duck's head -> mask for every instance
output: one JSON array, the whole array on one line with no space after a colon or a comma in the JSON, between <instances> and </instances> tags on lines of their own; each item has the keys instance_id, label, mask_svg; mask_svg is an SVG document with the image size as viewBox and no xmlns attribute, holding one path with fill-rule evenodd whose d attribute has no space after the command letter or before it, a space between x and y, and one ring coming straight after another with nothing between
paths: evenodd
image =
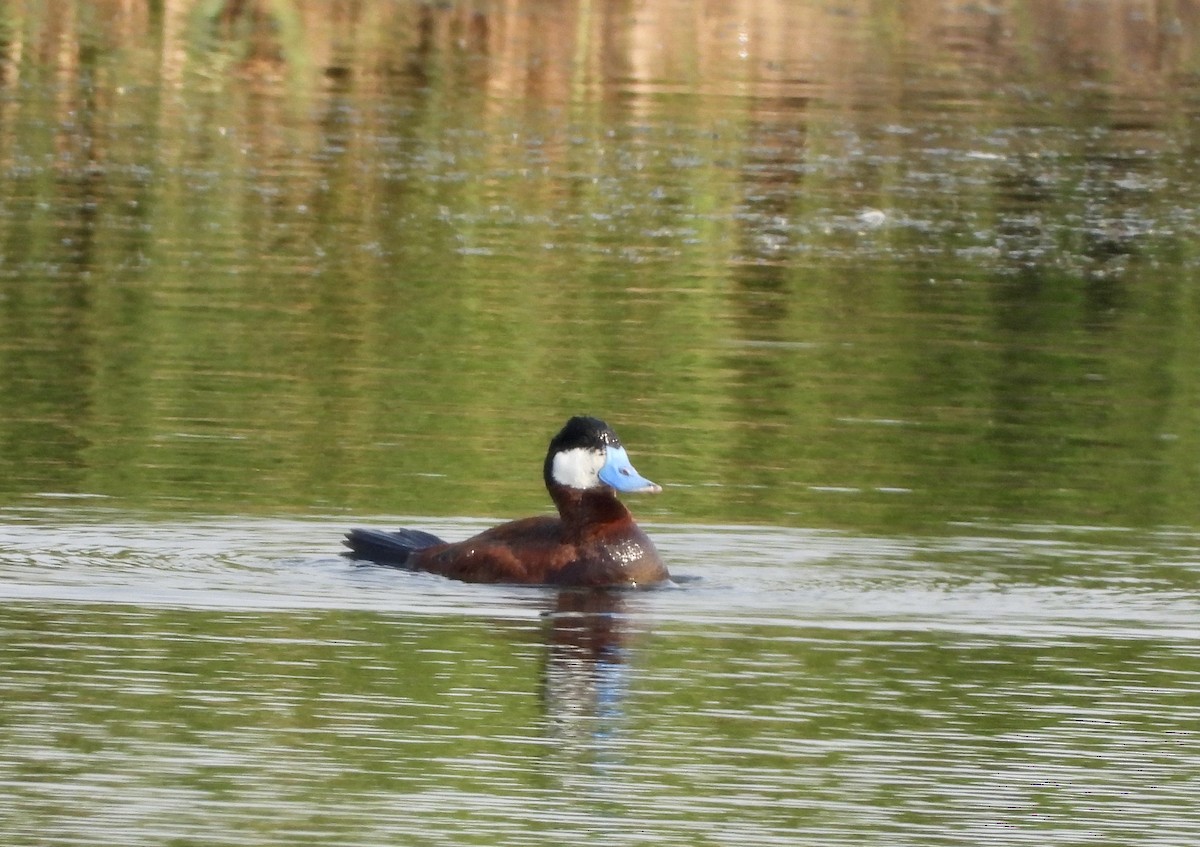
<instances>
[{"instance_id":1,"label":"duck's head","mask_svg":"<svg viewBox=\"0 0 1200 847\"><path fill-rule=\"evenodd\" d=\"M604 422L596 418L577 416L571 418L562 429L551 441L545 462L544 475L548 488L556 485L577 490L587 490L608 488L623 492L658 493L661 487L639 475L630 462L626 451L615 432Z\"/></svg>"}]
</instances>

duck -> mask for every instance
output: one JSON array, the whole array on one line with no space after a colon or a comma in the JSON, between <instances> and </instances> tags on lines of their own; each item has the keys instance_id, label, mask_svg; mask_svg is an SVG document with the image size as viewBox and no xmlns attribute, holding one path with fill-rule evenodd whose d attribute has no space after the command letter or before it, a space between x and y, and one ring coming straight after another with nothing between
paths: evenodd
<instances>
[{"instance_id":1,"label":"duck","mask_svg":"<svg viewBox=\"0 0 1200 847\"><path fill-rule=\"evenodd\" d=\"M360 528L349 530L344 539L350 558L439 575L464 582L521 584L593 588L638 588L668 584L671 575L650 538L637 524L617 493L660 493L662 488L636 472L625 449L614 430L600 418L575 416L551 439L543 466L543 481L558 514L525 518L498 525L463 541L449 542L422 530L403 528L395 531Z\"/></svg>"}]
</instances>

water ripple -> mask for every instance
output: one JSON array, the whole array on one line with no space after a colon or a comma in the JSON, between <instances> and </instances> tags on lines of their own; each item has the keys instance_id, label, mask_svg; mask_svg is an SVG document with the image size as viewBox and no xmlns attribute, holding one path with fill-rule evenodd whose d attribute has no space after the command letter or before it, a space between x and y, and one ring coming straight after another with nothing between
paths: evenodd
<instances>
[{"instance_id":1,"label":"water ripple","mask_svg":"<svg viewBox=\"0 0 1200 847\"><path fill-rule=\"evenodd\" d=\"M1078 838L1133 844L1134 820L1154 819L1137 843L1176 844L1198 825L1188 776L1200 767L1193 706L1200 691L1192 535L1020 527L925 538L870 538L838 533L754 528L657 526L650 528L676 572L690 577L677 588L583 602L540 589L471 586L349 562L335 554L341 519L138 521L111 512L12 514L0 530L0 659L7 671L0 682L0 781L7 836L20 842L157 844L172 840L228 844L506 843L535 845L582 839L611 844L775 844L1050 843ZM480 520L390 520L458 537L479 529Z\"/></svg>"}]
</instances>

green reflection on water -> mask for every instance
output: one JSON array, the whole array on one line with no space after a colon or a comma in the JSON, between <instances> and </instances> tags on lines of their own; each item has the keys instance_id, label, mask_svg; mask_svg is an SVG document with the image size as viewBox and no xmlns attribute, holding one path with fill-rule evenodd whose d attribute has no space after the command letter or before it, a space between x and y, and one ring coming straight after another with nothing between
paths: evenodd
<instances>
[{"instance_id":1,"label":"green reflection on water","mask_svg":"<svg viewBox=\"0 0 1200 847\"><path fill-rule=\"evenodd\" d=\"M513 515L546 508L538 476L544 443L568 413L593 412L616 424L645 474L669 486L665 497L638 502L639 513L666 520L908 528L973 518L1115 524L1193 524L1198 504L1196 223L1191 39L1171 43L1153 85L1168 94L1147 104L1126 46L1071 41L1063 59L1036 34L1071 14L1070 4L1015 5L994 19L964 11L961 32L980 37L978 63L947 88L946 63L962 45L939 42L920 8L841 16L771 7L770 20L792 34L830 35L841 49L824 57L749 37L751 54L736 61L719 33L710 53L671 42L662 65L643 66L633 46L642 26L672 28L677 10L530 26L525 53L495 50L499 26L526 26L497 8L405 6L317 23L314 7L285 3L273 25L184 3L142 21L107 8L78 21L57 5L11 13L3 53L0 224L0 495L14 503L43 492L101 494L150 510L363 512ZM856 216L869 206L886 214L877 230ZM49 45L77 42L65 58Z\"/></svg>"},{"instance_id":2,"label":"green reflection on water","mask_svg":"<svg viewBox=\"0 0 1200 847\"><path fill-rule=\"evenodd\" d=\"M1089 827L1114 838L1127 824L1127 814L1155 810L1167 829L1188 825L1179 743L1191 718L1189 647L1151 639L1057 638L1051 643L1024 636L763 626L690 626L658 633L615 633L625 644L606 671L583 639L532 624L345 612L264 614L112 607L21 607L3 613L3 775L15 810L7 834L39 841L73 841L74 821L85 818L91 834L127 832L138 844L166 830L179 839L292 843L415 831L416 843L481 843L502 831L541 838L576 830L615 837L652 829L659 838L744 829L810 843L856 843L866 833L958 833L963 826L998 830L1009 838L1070 826L1086 813ZM625 686L597 693L614 667L625 674Z\"/></svg>"}]
</instances>

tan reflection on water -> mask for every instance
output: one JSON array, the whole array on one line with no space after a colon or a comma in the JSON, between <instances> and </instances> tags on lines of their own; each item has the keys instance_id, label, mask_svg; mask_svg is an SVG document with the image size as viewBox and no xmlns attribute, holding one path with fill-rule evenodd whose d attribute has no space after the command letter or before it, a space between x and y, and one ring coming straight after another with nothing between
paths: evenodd
<instances>
[{"instance_id":1,"label":"tan reflection on water","mask_svg":"<svg viewBox=\"0 0 1200 847\"><path fill-rule=\"evenodd\" d=\"M1018 64L1032 74L1076 75L1081 68L1102 80L1158 93L1172 74L1194 67L1200 28L1200 5L1192 0L1164 4L1140 0L1098 3L1016 1L981 4L957 2L875 3L774 2L554 3L542 2L364 3L168 0L160 5L126 1L18 3L6 3L0 47L0 83L13 88L31 66L54 67L64 83L77 77L93 59L89 52L137 51L166 91L179 86L188 71L258 82L286 81L290 95L349 76L351 88L448 81L459 94L565 103L702 91L749 96L761 101L831 90L842 100L877 100L879 68L890 66L898 84L918 66L948 75L947 82L966 89L987 87L989 70L1007 73Z\"/></svg>"}]
</instances>

